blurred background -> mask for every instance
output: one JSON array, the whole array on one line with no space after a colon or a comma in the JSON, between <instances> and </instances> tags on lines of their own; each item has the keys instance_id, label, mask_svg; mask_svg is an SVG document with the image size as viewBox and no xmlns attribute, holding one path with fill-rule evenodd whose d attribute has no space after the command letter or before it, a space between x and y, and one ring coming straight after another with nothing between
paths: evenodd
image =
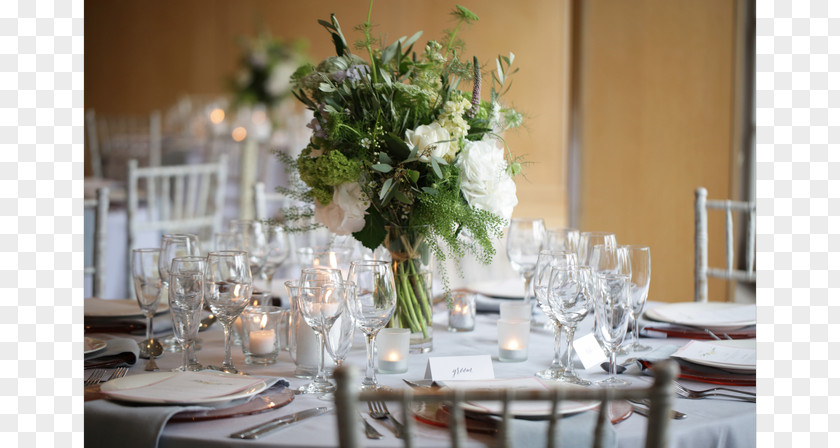
<instances>
[{"instance_id":1,"label":"blurred background","mask_svg":"<svg viewBox=\"0 0 840 448\"><path fill-rule=\"evenodd\" d=\"M705 186L710 198L748 200L754 199L753 93L754 89L754 0L520 0L516 2L460 0L481 19L458 34L467 44L466 51L490 69L497 55L515 53L513 86L503 99L525 115L525 126L504 136L513 152L530 162L517 179L519 201L514 217L545 217L547 226L614 231L620 244L651 245L653 268L650 300L692 301L694 288L694 189ZM234 130L244 126L251 134L264 132L252 126L261 109L251 108L248 116L237 115L232 106L237 83L243 84L242 60L248 46L267 34L286 45L291 60L319 61L335 52L327 32L317 22L335 12L349 41L360 37L353 29L367 18L367 0L280 1L276 0L133 0L129 1L89 0L85 1L85 107L88 112L86 177L118 177L126 164L94 155L104 149L108 130L130 125L128 116L147 124L160 117L163 164L193 160L194 148L218 144L236 160L244 149ZM379 1L373 7L374 30L387 42L423 29L422 41L439 38L453 23L448 13L456 4L451 0ZM256 173L242 172L233 160L231 175L264 181L269 189L283 182L280 164L272 161L270 148L296 155L306 144L308 118L292 99L275 104L274 126L279 132L261 137ZM739 285L711 279L709 300L754 300L754 284ZM710 264L723 265L723 217L709 214ZM218 108L226 112L224 118L211 116ZM743 241L735 241L743 259ZM242 197L234 195L229 201L235 205Z\"/></svg>"}]
</instances>

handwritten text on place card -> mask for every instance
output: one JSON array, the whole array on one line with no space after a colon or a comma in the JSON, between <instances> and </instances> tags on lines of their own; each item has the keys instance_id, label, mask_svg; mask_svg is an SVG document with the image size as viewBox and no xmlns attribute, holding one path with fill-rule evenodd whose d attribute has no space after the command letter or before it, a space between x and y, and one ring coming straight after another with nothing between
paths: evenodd
<instances>
[{"instance_id":1,"label":"handwritten text on place card","mask_svg":"<svg viewBox=\"0 0 840 448\"><path fill-rule=\"evenodd\" d=\"M428 360L425 377L434 381L475 380L494 379L494 372L490 355L476 355L474 356L432 357Z\"/></svg>"}]
</instances>

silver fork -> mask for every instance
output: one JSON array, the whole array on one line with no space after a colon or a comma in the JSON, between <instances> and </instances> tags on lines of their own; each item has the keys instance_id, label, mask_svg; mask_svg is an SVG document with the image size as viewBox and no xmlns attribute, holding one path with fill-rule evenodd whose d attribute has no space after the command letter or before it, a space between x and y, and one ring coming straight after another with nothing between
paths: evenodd
<instances>
[{"instance_id":1,"label":"silver fork","mask_svg":"<svg viewBox=\"0 0 840 448\"><path fill-rule=\"evenodd\" d=\"M392 416L384 402L373 401L368 403L369 409L369 414L372 418L380 420L387 419L393 424L395 429L394 433L397 438L404 438L404 433L405 429L403 425Z\"/></svg>"},{"instance_id":2,"label":"silver fork","mask_svg":"<svg viewBox=\"0 0 840 448\"><path fill-rule=\"evenodd\" d=\"M127 368L129 367L119 367L112 373L108 381L124 377L127 373L129 369Z\"/></svg>"},{"instance_id":3,"label":"silver fork","mask_svg":"<svg viewBox=\"0 0 840 448\"><path fill-rule=\"evenodd\" d=\"M692 399L700 399L714 396L718 396L732 398L752 402L756 402L756 394L751 392L742 391L723 387L718 387L702 390L695 390L689 389L674 381L675 388L678 395L683 398ZM731 393L742 394L744 395L731 395ZM719 393L718 391L730 392L728 393Z\"/></svg>"},{"instance_id":4,"label":"silver fork","mask_svg":"<svg viewBox=\"0 0 840 448\"><path fill-rule=\"evenodd\" d=\"M87 386L99 384L105 372L105 369L95 369L88 378L84 381L84 386Z\"/></svg>"}]
</instances>

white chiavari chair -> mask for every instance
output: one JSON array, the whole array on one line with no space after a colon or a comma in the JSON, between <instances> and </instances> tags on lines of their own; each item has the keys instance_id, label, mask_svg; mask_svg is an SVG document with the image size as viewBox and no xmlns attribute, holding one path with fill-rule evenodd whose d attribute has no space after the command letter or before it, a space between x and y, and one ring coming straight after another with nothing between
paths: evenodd
<instances>
[{"instance_id":1,"label":"white chiavari chair","mask_svg":"<svg viewBox=\"0 0 840 448\"><path fill-rule=\"evenodd\" d=\"M142 166L160 166L162 158L162 123L160 111L154 111L147 115L139 116L98 114L93 110L89 110L86 115L86 124L91 163L94 177L125 181L125 165L128 160L137 159Z\"/></svg>"},{"instance_id":2,"label":"white chiavari chair","mask_svg":"<svg viewBox=\"0 0 840 448\"><path fill-rule=\"evenodd\" d=\"M85 199L84 204L85 211L92 210L94 215L93 232L93 250L91 256L92 264L84 266L84 276L92 275L92 295L95 297L102 297L105 290L106 264L105 255L107 236L107 221L109 205L109 188L98 188L96 194L95 198Z\"/></svg>"},{"instance_id":3,"label":"white chiavari chair","mask_svg":"<svg viewBox=\"0 0 840 448\"><path fill-rule=\"evenodd\" d=\"M138 167L138 160L129 160L127 169L128 177L127 184L128 196L127 219L127 246L129 255L134 248L137 235L143 232L176 233L196 233L205 248L212 244L212 235L222 230L224 197L227 180L227 157L223 155L214 163L149 167ZM145 214L140 214L140 191L145 191ZM129 280L128 285L129 297L133 292L133 284Z\"/></svg>"},{"instance_id":4,"label":"white chiavari chair","mask_svg":"<svg viewBox=\"0 0 840 448\"><path fill-rule=\"evenodd\" d=\"M755 238L756 224L755 220L756 206L754 201L711 200L707 198L707 190L701 186L695 192L695 291L694 298L696 302L708 302L708 278L712 277L733 280L754 282L756 278L755 265ZM723 210L725 214L725 244L726 268L709 268L708 255L709 240L708 235L708 213L709 209ZM744 261L743 269L736 267L736 259L734 245L735 236L733 212L741 212L746 220L745 246L743 257Z\"/></svg>"},{"instance_id":5,"label":"white chiavari chair","mask_svg":"<svg viewBox=\"0 0 840 448\"><path fill-rule=\"evenodd\" d=\"M360 420L360 403L378 401L400 403L405 428L403 445L407 447L415 446L414 419L411 413L412 404L417 402L436 403L447 402L450 407L449 427L450 443L453 448L463 446L466 438L466 430L463 403L471 401L501 401L503 411L499 424L497 440L500 447L511 447L515 441L511 440L511 404L516 401L548 401L555 410L562 400L601 400L598 422L594 428L591 446L598 448L605 442L602 428L610 424L607 403L615 400L636 399L650 399L650 411L647 423L645 448L658 448L668 446L670 415L674 396L672 383L680 371L675 361L665 361L653 366L654 383L647 387L554 389L546 390L514 390L510 389L484 390L443 389L423 391L409 389L395 390L360 391L358 373L354 365L336 369L337 390L335 395L340 447L345 448L362 447L362 426ZM554 417L547 420L546 425L548 448L559 445L562 440L562 423L555 412Z\"/></svg>"}]
</instances>

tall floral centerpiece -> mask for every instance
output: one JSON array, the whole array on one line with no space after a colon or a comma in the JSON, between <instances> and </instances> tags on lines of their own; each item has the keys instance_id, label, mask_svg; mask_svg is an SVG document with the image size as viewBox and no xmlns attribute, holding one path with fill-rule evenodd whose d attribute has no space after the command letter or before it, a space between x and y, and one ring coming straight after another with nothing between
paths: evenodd
<instances>
[{"instance_id":1,"label":"tall floral centerpiece","mask_svg":"<svg viewBox=\"0 0 840 448\"><path fill-rule=\"evenodd\" d=\"M386 46L372 36L371 5L366 22L356 28L363 36L352 51L335 16L318 22L330 33L337 54L318 63L301 65L292 77L294 95L313 113L311 141L294 163L299 175L308 188L304 195L314 201L314 218L338 235L351 235L369 249L383 245L391 254L398 295L397 310L389 326L410 328L414 352L431 350L432 296L432 260L471 255L488 264L495 254L493 239L500 238L517 202L514 176L521 168L506 148L499 134L521 123L521 114L500 104L500 96L509 86L513 54L497 57L489 77L484 75L476 56L463 61L464 44L456 37L459 29L478 20L475 14L459 5L452 13L457 23L440 41L432 40L417 46L422 32L403 37ZM490 79L489 100L481 99L482 81ZM448 278L445 272L440 273L448 290Z\"/></svg>"}]
</instances>

